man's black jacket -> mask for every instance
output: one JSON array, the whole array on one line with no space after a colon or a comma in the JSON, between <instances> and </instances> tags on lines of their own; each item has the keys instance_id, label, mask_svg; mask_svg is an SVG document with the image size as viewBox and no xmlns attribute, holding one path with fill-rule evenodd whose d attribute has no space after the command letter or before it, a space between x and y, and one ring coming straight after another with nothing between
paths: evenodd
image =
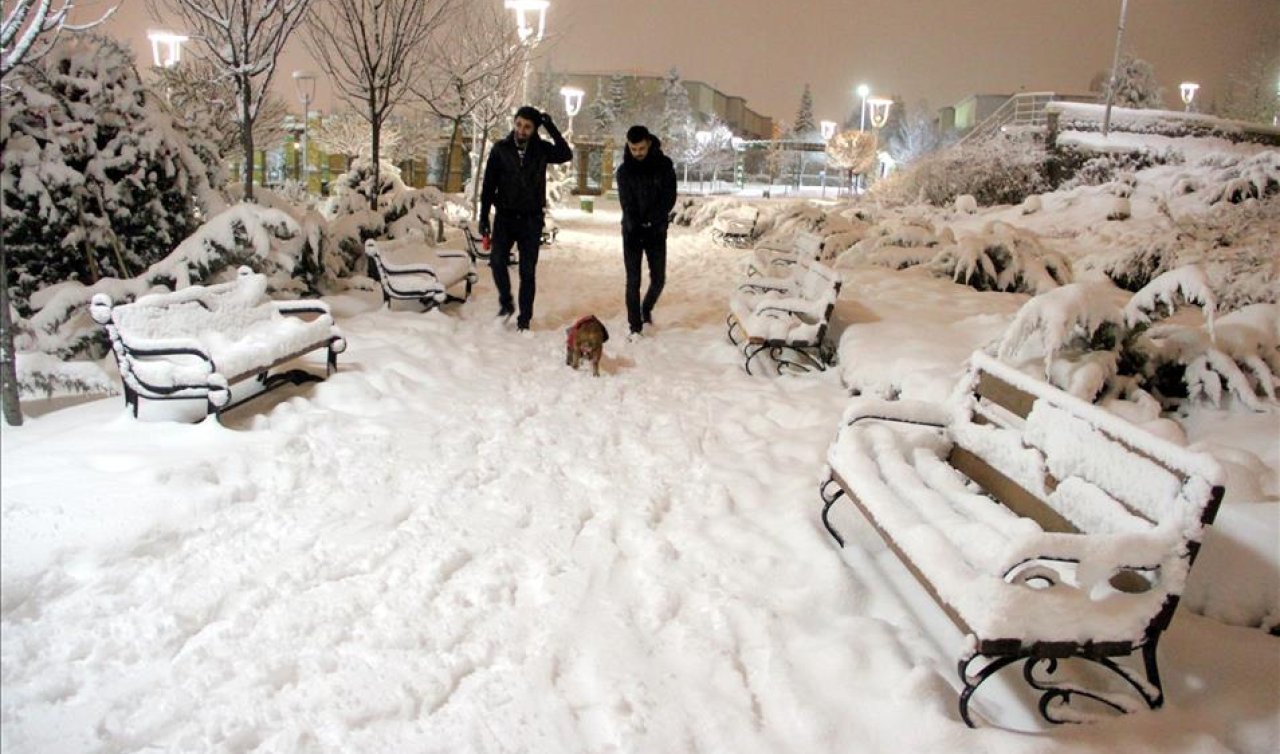
<instances>
[{"instance_id":1,"label":"man's black jacket","mask_svg":"<svg viewBox=\"0 0 1280 754\"><path fill-rule=\"evenodd\" d=\"M624 232L631 232L642 229L665 229L677 199L676 177L672 161L662 152L660 139L651 135L651 143L646 159L640 160L633 158L628 148L624 150L624 160L615 173L622 213L622 224Z\"/></svg>"},{"instance_id":2,"label":"man's black jacket","mask_svg":"<svg viewBox=\"0 0 1280 754\"><path fill-rule=\"evenodd\" d=\"M554 124L546 122L545 127L555 141L550 143L538 137L536 133L530 138L522 164L516 144L513 132L493 146L487 162L482 186L481 203L481 217L488 218L490 207L496 207L498 216L517 216L542 218L546 191L545 174L547 165L565 163L572 159L572 150Z\"/></svg>"}]
</instances>

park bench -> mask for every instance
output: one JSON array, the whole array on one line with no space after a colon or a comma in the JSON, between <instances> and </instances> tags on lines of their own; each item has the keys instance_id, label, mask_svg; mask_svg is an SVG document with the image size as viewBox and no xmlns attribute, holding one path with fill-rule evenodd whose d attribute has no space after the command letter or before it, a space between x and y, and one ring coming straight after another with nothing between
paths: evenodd
<instances>
[{"instance_id":1,"label":"park bench","mask_svg":"<svg viewBox=\"0 0 1280 754\"><path fill-rule=\"evenodd\" d=\"M973 727L969 704L979 685L1008 665L1024 661L1023 677L1038 700L1039 713L1051 723L1084 721L1108 713L1160 708L1164 698L1157 664L1156 645L1176 609L1206 526L1212 523L1223 494L1223 473L1211 457L1188 451L990 357L977 352L950 405L855 398L828 453L828 467L821 487L823 523L842 548L846 541L832 523L833 504L850 501L967 639L959 662L961 718ZM1137 670L1133 653L1141 653L1143 676Z\"/></svg>"},{"instance_id":2,"label":"park bench","mask_svg":"<svg viewBox=\"0 0 1280 754\"><path fill-rule=\"evenodd\" d=\"M468 230L464 228L465 249L441 248L430 246L421 232L414 228L402 239L386 240L368 239L365 243L366 254L375 263L385 303L389 309L396 300L419 301L427 310L449 302L463 302L469 299L476 277L474 242ZM461 296L449 292L464 284L465 289Z\"/></svg>"},{"instance_id":3,"label":"park bench","mask_svg":"<svg viewBox=\"0 0 1280 754\"><path fill-rule=\"evenodd\" d=\"M799 261L793 267L792 275L785 278L748 278L730 299L727 321L729 340L741 349L745 358L744 368L750 375L752 361L761 354L767 355L779 371L807 372L813 370L823 370L834 361L834 351L825 340L842 281L841 277L831 268L817 261Z\"/></svg>"},{"instance_id":4,"label":"park bench","mask_svg":"<svg viewBox=\"0 0 1280 754\"><path fill-rule=\"evenodd\" d=\"M790 274L794 265L800 261L822 261L825 239L822 235L807 231L796 232L786 243L773 242L763 243L756 246L751 257L747 261L745 270L747 277L762 276L784 276Z\"/></svg>"},{"instance_id":5,"label":"park bench","mask_svg":"<svg viewBox=\"0 0 1280 754\"><path fill-rule=\"evenodd\" d=\"M724 245L740 248L744 248L756 238L756 228L759 212L754 206L739 206L723 211L716 215L712 225L712 236L715 241Z\"/></svg>"},{"instance_id":6,"label":"park bench","mask_svg":"<svg viewBox=\"0 0 1280 754\"><path fill-rule=\"evenodd\" d=\"M106 329L123 383L126 404L137 418L140 399L163 401L203 399L206 403L204 415L221 413L279 385L318 381L324 378L300 367L275 374L271 370L318 349L327 349L325 378L336 369L336 356L347 347L326 304L319 301L274 301L266 297L267 277L242 266L235 281L207 286L192 286L175 291L144 295L130 303L114 304L108 294L96 294L89 305L92 318Z\"/></svg>"}]
</instances>

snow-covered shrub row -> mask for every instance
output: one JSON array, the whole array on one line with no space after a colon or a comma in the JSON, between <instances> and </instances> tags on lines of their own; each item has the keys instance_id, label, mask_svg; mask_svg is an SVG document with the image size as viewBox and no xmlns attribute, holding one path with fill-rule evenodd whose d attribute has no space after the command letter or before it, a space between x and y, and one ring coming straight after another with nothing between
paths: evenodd
<instances>
[{"instance_id":1,"label":"snow-covered shrub row","mask_svg":"<svg viewBox=\"0 0 1280 754\"><path fill-rule=\"evenodd\" d=\"M1253 410L1263 410L1267 401L1275 403L1280 383L1280 305L1258 303L1217 318L1215 299L1203 271L1192 264L1163 274L1132 296L1104 281L1070 284L1031 299L1019 311L997 347L1001 360L1020 365L1039 359L1045 379L1067 391L1089 401L1122 401L1155 408L1182 400L1205 401L1219 406L1227 395ZM1203 314L1202 323L1168 322L1176 310L1186 304L1198 304Z\"/></svg>"},{"instance_id":2,"label":"snow-covered shrub row","mask_svg":"<svg viewBox=\"0 0 1280 754\"><path fill-rule=\"evenodd\" d=\"M1038 234L1000 221L988 222L978 233L962 234L952 242L941 245L930 263L930 268L940 274L981 291L1042 293L1070 282L1072 278L1071 266L1065 256L1045 245Z\"/></svg>"},{"instance_id":3,"label":"snow-covered shrub row","mask_svg":"<svg viewBox=\"0 0 1280 754\"><path fill-rule=\"evenodd\" d=\"M1254 142L1276 145L1280 139L1273 131L1259 128L1257 124L1225 120L1217 117L1195 113L1188 113L1159 109L1137 109L1112 107L1109 128L1117 132L1175 137L1215 137L1234 142ZM1085 103L1052 102L1047 105L1046 111L1059 113L1059 131L1100 131L1104 117L1105 106Z\"/></svg>"},{"instance_id":4,"label":"snow-covered shrub row","mask_svg":"<svg viewBox=\"0 0 1280 754\"><path fill-rule=\"evenodd\" d=\"M1069 189L1081 186L1094 186L1110 183L1120 177L1158 166L1183 164L1185 160L1182 154L1172 149L1161 151L1142 148L1128 151L1111 151L1100 153L1075 145L1062 145L1052 151L1048 166L1048 174L1055 189Z\"/></svg>"},{"instance_id":5,"label":"snow-covered shrub row","mask_svg":"<svg viewBox=\"0 0 1280 754\"><path fill-rule=\"evenodd\" d=\"M1041 193L1050 188L1046 175L1046 154L1043 148L1031 142L1005 138L999 138L975 144L963 144L923 157L904 170L876 183L872 190L875 197L887 204L896 205L924 202L940 207L949 205L960 195L971 194L980 206L1019 204L1032 194Z\"/></svg>"},{"instance_id":6,"label":"snow-covered shrub row","mask_svg":"<svg viewBox=\"0 0 1280 754\"><path fill-rule=\"evenodd\" d=\"M101 278L135 276L166 255L199 225L200 201L213 208L220 204L207 183L207 170L186 137L142 85L130 53L115 40L77 35L64 38L50 53L6 80L6 103L0 114L0 193L3 197L2 230L16 307L27 314L29 296L41 286L73 279L89 283Z\"/></svg>"},{"instance_id":7,"label":"snow-covered shrub row","mask_svg":"<svg viewBox=\"0 0 1280 754\"><path fill-rule=\"evenodd\" d=\"M1216 300L1226 310L1238 309L1253 303L1280 303L1280 265L1275 251L1280 244L1280 194L1263 201L1250 200L1239 204L1218 205L1210 211L1190 213L1176 216L1165 206L1169 223L1160 227L1148 227L1120 235L1104 249L1077 258L1074 263L1078 272L1100 271L1124 290L1138 291L1164 272L1193 263L1202 268Z\"/></svg>"}]
</instances>

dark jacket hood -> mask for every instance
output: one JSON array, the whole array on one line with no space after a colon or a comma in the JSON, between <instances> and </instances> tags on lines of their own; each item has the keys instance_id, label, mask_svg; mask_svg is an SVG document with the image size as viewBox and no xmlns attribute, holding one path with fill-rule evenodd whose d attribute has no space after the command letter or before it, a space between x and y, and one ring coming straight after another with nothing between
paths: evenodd
<instances>
[{"instance_id":1,"label":"dark jacket hood","mask_svg":"<svg viewBox=\"0 0 1280 754\"><path fill-rule=\"evenodd\" d=\"M630 150L624 146L624 165L628 165L634 168L645 168L660 163L662 159L666 157L662 149L662 143L658 136L650 134L651 143L649 153L644 161L637 160L631 154Z\"/></svg>"}]
</instances>

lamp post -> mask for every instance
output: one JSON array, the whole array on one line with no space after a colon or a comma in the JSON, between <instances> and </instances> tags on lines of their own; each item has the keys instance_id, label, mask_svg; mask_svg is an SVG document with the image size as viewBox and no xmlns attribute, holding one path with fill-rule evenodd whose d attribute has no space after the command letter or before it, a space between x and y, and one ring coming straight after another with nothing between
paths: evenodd
<instances>
[{"instance_id":1,"label":"lamp post","mask_svg":"<svg viewBox=\"0 0 1280 754\"><path fill-rule=\"evenodd\" d=\"M1108 135L1119 61L1121 53L1121 47L1124 30L1127 7L1127 0L1122 0L1112 67L1107 92L1102 129L1102 134L1104 138Z\"/></svg>"},{"instance_id":2,"label":"lamp post","mask_svg":"<svg viewBox=\"0 0 1280 754\"><path fill-rule=\"evenodd\" d=\"M820 128L824 146L828 146L831 139L835 133L836 123L828 120L824 120L820 122ZM824 161L822 173L822 183L821 196L825 199L825 193L827 173L828 155L824 148Z\"/></svg>"},{"instance_id":3,"label":"lamp post","mask_svg":"<svg viewBox=\"0 0 1280 754\"><path fill-rule=\"evenodd\" d=\"M533 49L545 37L546 13L550 4L549 0L504 0L504 7L513 11L515 15L520 43L526 47L526 52L523 66L521 104L528 104L528 81L530 60ZM532 16L536 12L536 26L532 20Z\"/></svg>"},{"instance_id":4,"label":"lamp post","mask_svg":"<svg viewBox=\"0 0 1280 754\"><path fill-rule=\"evenodd\" d=\"M573 118L580 112L583 102L585 94L584 90L575 87L565 86L560 89L560 93L564 99L565 103L565 111L569 120L568 127L568 134L572 136L573 130Z\"/></svg>"},{"instance_id":5,"label":"lamp post","mask_svg":"<svg viewBox=\"0 0 1280 754\"><path fill-rule=\"evenodd\" d=\"M181 45L190 40L188 36L161 30L151 30L146 33L152 47L154 65L158 67L168 68L180 63Z\"/></svg>"},{"instance_id":6,"label":"lamp post","mask_svg":"<svg viewBox=\"0 0 1280 754\"><path fill-rule=\"evenodd\" d=\"M1190 112L1193 101L1199 87L1198 83L1188 81L1180 83L1180 94L1185 106L1184 111Z\"/></svg>"},{"instance_id":7,"label":"lamp post","mask_svg":"<svg viewBox=\"0 0 1280 754\"><path fill-rule=\"evenodd\" d=\"M868 103L871 107L871 119L875 141L877 173L879 166L879 131L887 122L893 102L893 100L885 98L876 97L868 99Z\"/></svg>"},{"instance_id":8,"label":"lamp post","mask_svg":"<svg viewBox=\"0 0 1280 754\"><path fill-rule=\"evenodd\" d=\"M309 168L308 133L310 105L314 97L316 80L313 73L303 70L294 71L292 75L297 92L303 104L303 122L301 152L301 180L305 191L309 192Z\"/></svg>"},{"instance_id":9,"label":"lamp post","mask_svg":"<svg viewBox=\"0 0 1280 754\"><path fill-rule=\"evenodd\" d=\"M856 89L856 93L861 99L861 113L859 130L864 132L865 128L867 100L870 93L869 85L861 84Z\"/></svg>"}]
</instances>

